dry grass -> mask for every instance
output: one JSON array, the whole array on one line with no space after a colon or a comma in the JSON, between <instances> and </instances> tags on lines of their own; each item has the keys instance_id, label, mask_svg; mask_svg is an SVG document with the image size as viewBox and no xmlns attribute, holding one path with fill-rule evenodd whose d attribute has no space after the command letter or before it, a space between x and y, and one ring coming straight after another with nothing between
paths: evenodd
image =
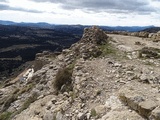
<instances>
[{"instance_id":1,"label":"dry grass","mask_svg":"<svg viewBox=\"0 0 160 120\"><path fill-rule=\"evenodd\" d=\"M57 90L61 90L61 88L63 85L70 86L72 81L72 77L71 79L72 75L72 71L73 73L72 69L71 69L68 67L61 69L57 72L56 77L54 83L54 88Z\"/></svg>"}]
</instances>

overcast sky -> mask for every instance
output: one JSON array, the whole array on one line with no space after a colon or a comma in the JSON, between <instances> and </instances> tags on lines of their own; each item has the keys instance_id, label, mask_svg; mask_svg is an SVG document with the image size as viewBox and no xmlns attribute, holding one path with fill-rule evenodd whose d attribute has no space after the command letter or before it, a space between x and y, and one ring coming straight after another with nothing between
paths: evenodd
<instances>
[{"instance_id":1,"label":"overcast sky","mask_svg":"<svg viewBox=\"0 0 160 120\"><path fill-rule=\"evenodd\" d=\"M94 25L98 25L115 26L119 25L120 26L142 26L151 25L160 26L160 0L0 0L0 20L8 20L18 22L46 22L56 24L73 24Z\"/></svg>"}]
</instances>

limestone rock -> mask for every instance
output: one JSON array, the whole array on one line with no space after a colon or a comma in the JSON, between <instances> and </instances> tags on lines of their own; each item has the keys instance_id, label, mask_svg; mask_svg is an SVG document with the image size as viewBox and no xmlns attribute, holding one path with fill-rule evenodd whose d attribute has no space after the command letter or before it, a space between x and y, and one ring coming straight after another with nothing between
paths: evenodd
<instances>
[{"instance_id":1,"label":"limestone rock","mask_svg":"<svg viewBox=\"0 0 160 120\"><path fill-rule=\"evenodd\" d=\"M96 44L101 44L106 42L108 38L108 36L104 33L106 32L104 32L100 29L97 27L92 27L90 28L85 28L84 31L81 41L81 42L90 43L90 42Z\"/></svg>"},{"instance_id":2,"label":"limestone rock","mask_svg":"<svg viewBox=\"0 0 160 120\"><path fill-rule=\"evenodd\" d=\"M131 82L127 84L123 86L124 87L120 89L119 94L120 100L122 101L128 106L137 111L138 111L139 114L148 118L149 118L150 114L152 111L153 110L160 105L158 101L157 103L157 98L159 98L160 96L159 94L155 89L151 88L151 86L145 84L141 84L137 82Z\"/></svg>"},{"instance_id":3,"label":"limestone rock","mask_svg":"<svg viewBox=\"0 0 160 120\"><path fill-rule=\"evenodd\" d=\"M143 115L144 116L149 116L152 110L156 108L157 106L157 105L154 101L148 100L149 101L144 101L140 103L139 104L139 108L140 106L139 110L139 114Z\"/></svg>"},{"instance_id":4,"label":"limestone rock","mask_svg":"<svg viewBox=\"0 0 160 120\"><path fill-rule=\"evenodd\" d=\"M100 106L96 106L95 108L96 114L99 116L103 116L101 115L105 114L106 110L106 106L104 105L98 105Z\"/></svg>"},{"instance_id":5,"label":"limestone rock","mask_svg":"<svg viewBox=\"0 0 160 120\"><path fill-rule=\"evenodd\" d=\"M63 114L60 112L58 112L56 116L56 120L63 120Z\"/></svg>"},{"instance_id":6,"label":"limestone rock","mask_svg":"<svg viewBox=\"0 0 160 120\"><path fill-rule=\"evenodd\" d=\"M43 120L53 120L54 116L54 114L49 111L50 112L48 112L43 116ZM57 120L58 120L58 119L57 118Z\"/></svg>"},{"instance_id":7,"label":"limestone rock","mask_svg":"<svg viewBox=\"0 0 160 120\"><path fill-rule=\"evenodd\" d=\"M152 111L151 116L150 118L154 120L160 120L160 107L158 107Z\"/></svg>"},{"instance_id":8,"label":"limestone rock","mask_svg":"<svg viewBox=\"0 0 160 120\"><path fill-rule=\"evenodd\" d=\"M84 113L79 113L77 116L78 120L86 120L86 114Z\"/></svg>"}]
</instances>

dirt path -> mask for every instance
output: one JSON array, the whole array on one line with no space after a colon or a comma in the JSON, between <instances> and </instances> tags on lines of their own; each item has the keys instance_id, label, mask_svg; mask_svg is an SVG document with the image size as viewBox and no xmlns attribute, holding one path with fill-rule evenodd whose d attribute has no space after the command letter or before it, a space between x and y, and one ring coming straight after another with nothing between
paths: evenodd
<instances>
[{"instance_id":1,"label":"dirt path","mask_svg":"<svg viewBox=\"0 0 160 120\"><path fill-rule=\"evenodd\" d=\"M138 119L140 120L144 120L143 118L139 116L136 112L131 110L120 104L118 99L117 94L120 88L121 88L126 84L132 81L137 81L143 84L143 80L148 80L152 83L156 82L156 77L160 76L160 70L159 68L160 64L159 60L155 59L142 59L138 58L130 59L123 58L119 59L109 58L97 58L92 60L86 61L85 62L82 66L82 71L85 71L90 74L88 74L88 78L92 77L93 81L87 83L91 85L94 88L90 88L89 91L100 91L101 93L95 101L98 101L91 104L88 106L93 109L96 105L105 104L105 103L110 106L110 109L106 114L101 120L105 120L120 119L127 119L134 120ZM117 35L108 35L113 38L114 43L117 48L125 52L133 52L141 49L144 47L151 47L160 48L159 45L160 43L155 43L146 39L144 39L136 37ZM139 42L142 44L140 45L135 45L135 42ZM122 114L121 111L125 111L126 115ZM88 94L92 95L92 92ZM116 114L118 116L113 116Z\"/></svg>"},{"instance_id":2,"label":"dirt path","mask_svg":"<svg viewBox=\"0 0 160 120\"><path fill-rule=\"evenodd\" d=\"M107 35L113 38L113 41L117 42L115 44L119 46L119 48L121 47L125 49L127 51L131 51L138 50L144 47L150 47L159 48L160 50L160 42L158 42L156 43L148 39L144 38L130 36L118 35L113 34L109 34ZM136 42L140 42L142 44L140 45L135 45Z\"/></svg>"}]
</instances>

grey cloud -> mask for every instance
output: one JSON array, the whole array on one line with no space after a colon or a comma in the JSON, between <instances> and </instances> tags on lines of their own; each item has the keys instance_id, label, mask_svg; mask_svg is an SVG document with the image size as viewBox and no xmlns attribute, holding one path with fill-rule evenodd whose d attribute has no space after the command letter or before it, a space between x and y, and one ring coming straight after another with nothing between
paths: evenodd
<instances>
[{"instance_id":1,"label":"grey cloud","mask_svg":"<svg viewBox=\"0 0 160 120\"><path fill-rule=\"evenodd\" d=\"M30 1L41 2L45 2L60 3L62 8L65 9L81 9L91 11L98 12L105 11L109 12L126 13L134 12L141 13L148 13L153 12L156 10L151 6L150 5L148 1L140 0L98 0L100 1L96 0L32 0Z\"/></svg>"},{"instance_id":2,"label":"grey cloud","mask_svg":"<svg viewBox=\"0 0 160 120\"><path fill-rule=\"evenodd\" d=\"M59 3L64 3L68 1L69 0L31 0L29 1L42 2L46 2Z\"/></svg>"},{"instance_id":3,"label":"grey cloud","mask_svg":"<svg viewBox=\"0 0 160 120\"><path fill-rule=\"evenodd\" d=\"M1 0L0 2L7 2L7 0Z\"/></svg>"},{"instance_id":4,"label":"grey cloud","mask_svg":"<svg viewBox=\"0 0 160 120\"><path fill-rule=\"evenodd\" d=\"M11 7L5 4L0 4L0 11L4 10L8 10L21 11L27 12L38 13L42 13L42 11L34 10L25 9L21 8Z\"/></svg>"},{"instance_id":5,"label":"grey cloud","mask_svg":"<svg viewBox=\"0 0 160 120\"><path fill-rule=\"evenodd\" d=\"M0 10L5 10L9 8L9 6L8 5L0 4Z\"/></svg>"}]
</instances>

